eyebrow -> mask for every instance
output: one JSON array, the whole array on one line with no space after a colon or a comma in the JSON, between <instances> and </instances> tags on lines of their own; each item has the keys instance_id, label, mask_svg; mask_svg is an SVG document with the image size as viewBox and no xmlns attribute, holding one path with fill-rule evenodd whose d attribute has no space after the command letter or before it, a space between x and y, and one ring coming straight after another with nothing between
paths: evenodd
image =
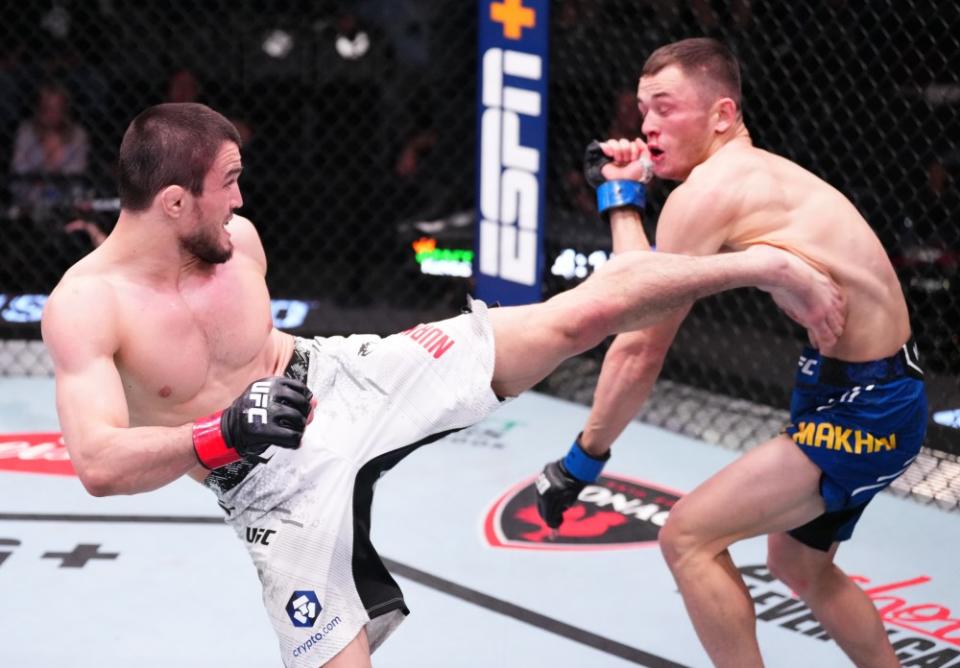
<instances>
[{"instance_id":1,"label":"eyebrow","mask_svg":"<svg viewBox=\"0 0 960 668\"><path fill-rule=\"evenodd\" d=\"M239 175L242 171L242 167L234 167L229 170L224 176L224 180L228 180L234 177Z\"/></svg>"},{"instance_id":2,"label":"eyebrow","mask_svg":"<svg viewBox=\"0 0 960 668\"><path fill-rule=\"evenodd\" d=\"M659 99L668 98L672 97L671 93L665 91L661 91L651 95L651 101ZM639 95L637 96L637 100L638 104L644 104Z\"/></svg>"}]
</instances>

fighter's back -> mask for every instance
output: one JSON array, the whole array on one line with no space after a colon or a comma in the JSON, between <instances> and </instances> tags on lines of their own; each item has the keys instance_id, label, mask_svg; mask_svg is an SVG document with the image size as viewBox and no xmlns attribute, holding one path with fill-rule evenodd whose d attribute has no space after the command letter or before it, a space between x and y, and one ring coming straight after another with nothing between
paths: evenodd
<instances>
[{"instance_id":1,"label":"fighter's back","mask_svg":"<svg viewBox=\"0 0 960 668\"><path fill-rule=\"evenodd\" d=\"M728 190L733 203L724 246L736 251L756 243L767 243L791 251L830 275L844 290L848 305L846 328L836 346L823 353L848 361L864 361L886 357L897 351L909 337L909 321L905 300L894 270L877 236L849 200L826 182L789 160L743 142L730 142L690 174L690 181L715 181Z\"/></svg>"}]
</instances>

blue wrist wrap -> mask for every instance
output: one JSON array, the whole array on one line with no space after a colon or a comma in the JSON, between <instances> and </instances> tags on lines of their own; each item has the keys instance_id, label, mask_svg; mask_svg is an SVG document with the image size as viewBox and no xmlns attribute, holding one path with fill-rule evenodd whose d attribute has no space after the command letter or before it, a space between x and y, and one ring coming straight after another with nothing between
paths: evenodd
<instances>
[{"instance_id":1,"label":"blue wrist wrap","mask_svg":"<svg viewBox=\"0 0 960 668\"><path fill-rule=\"evenodd\" d=\"M584 451L577 438L574 442L570 450L563 460L563 466L570 475L583 482L591 483L596 481L609 457L609 452L605 458L601 459L596 458Z\"/></svg>"},{"instance_id":2,"label":"blue wrist wrap","mask_svg":"<svg viewBox=\"0 0 960 668\"><path fill-rule=\"evenodd\" d=\"M645 186L642 182L627 180L613 180L602 183L596 190L598 210L601 214L605 214L611 209L628 206L642 211L645 206Z\"/></svg>"}]
</instances>

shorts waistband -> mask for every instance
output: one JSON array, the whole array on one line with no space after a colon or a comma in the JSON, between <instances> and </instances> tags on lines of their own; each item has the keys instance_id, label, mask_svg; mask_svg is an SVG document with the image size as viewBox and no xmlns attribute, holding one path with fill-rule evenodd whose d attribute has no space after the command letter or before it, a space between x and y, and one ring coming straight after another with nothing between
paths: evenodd
<instances>
[{"instance_id":1,"label":"shorts waistband","mask_svg":"<svg viewBox=\"0 0 960 668\"><path fill-rule=\"evenodd\" d=\"M258 457L250 457L233 463L210 472L203 481L204 485L220 494L226 493L242 482L252 471L256 467L269 460L262 460ZM283 373L285 377L294 379L306 384L311 352L310 339L298 337L295 340L294 348L289 362Z\"/></svg>"},{"instance_id":2,"label":"shorts waistband","mask_svg":"<svg viewBox=\"0 0 960 668\"><path fill-rule=\"evenodd\" d=\"M311 340L301 337L295 337L294 346L289 363L285 369L283 375L288 378L294 379L306 384L311 352Z\"/></svg>"},{"instance_id":3,"label":"shorts waistband","mask_svg":"<svg viewBox=\"0 0 960 668\"><path fill-rule=\"evenodd\" d=\"M916 341L912 337L898 352L891 356L877 360L865 362L847 362L824 356L812 348L805 348L798 363L797 381L806 384L822 384L840 386L878 384L906 377L923 380L924 374L920 364Z\"/></svg>"}]
</instances>

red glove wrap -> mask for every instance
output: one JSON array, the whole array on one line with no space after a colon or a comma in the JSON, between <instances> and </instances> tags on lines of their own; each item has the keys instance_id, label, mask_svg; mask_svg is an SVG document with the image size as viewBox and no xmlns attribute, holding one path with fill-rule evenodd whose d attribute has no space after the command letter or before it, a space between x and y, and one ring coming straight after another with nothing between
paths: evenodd
<instances>
[{"instance_id":1,"label":"red glove wrap","mask_svg":"<svg viewBox=\"0 0 960 668\"><path fill-rule=\"evenodd\" d=\"M198 459L203 466L212 470L240 460L242 458L237 451L229 446L224 439L221 428L222 410L197 420L193 423L192 436L195 452Z\"/></svg>"}]
</instances>

